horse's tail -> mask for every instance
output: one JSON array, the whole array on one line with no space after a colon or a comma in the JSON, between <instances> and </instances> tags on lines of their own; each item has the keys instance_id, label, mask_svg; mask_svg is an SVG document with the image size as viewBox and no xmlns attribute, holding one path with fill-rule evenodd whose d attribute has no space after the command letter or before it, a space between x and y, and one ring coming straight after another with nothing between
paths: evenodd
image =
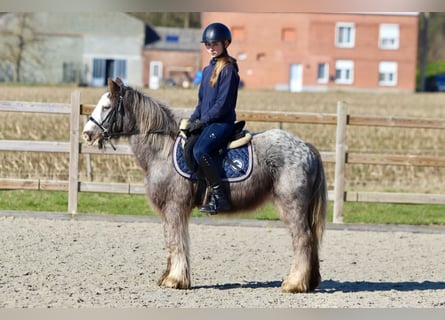
<instances>
[{"instance_id":1,"label":"horse's tail","mask_svg":"<svg viewBox=\"0 0 445 320\"><path fill-rule=\"evenodd\" d=\"M315 157L316 163L315 167L316 173L315 179L313 184L312 197L311 202L309 208L309 221L311 228L312 233L315 235L315 240L318 246L321 242L325 226L326 219L327 205L327 187L326 180L323 163L320 154L316 148L311 145L311 148Z\"/></svg>"}]
</instances>

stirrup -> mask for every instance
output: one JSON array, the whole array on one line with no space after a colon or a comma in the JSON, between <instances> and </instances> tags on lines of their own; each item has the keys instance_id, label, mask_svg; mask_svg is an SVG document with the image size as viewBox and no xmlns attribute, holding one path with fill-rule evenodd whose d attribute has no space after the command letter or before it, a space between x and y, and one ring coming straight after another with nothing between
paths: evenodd
<instances>
[{"instance_id":1,"label":"stirrup","mask_svg":"<svg viewBox=\"0 0 445 320\"><path fill-rule=\"evenodd\" d=\"M230 211L231 207L230 203L225 199L222 201L218 201L222 198L219 198L212 194L210 197L210 202L209 200L208 204L202 206L199 210L201 212L205 213L209 213L210 215L214 215L220 212Z\"/></svg>"},{"instance_id":2,"label":"stirrup","mask_svg":"<svg viewBox=\"0 0 445 320\"><path fill-rule=\"evenodd\" d=\"M198 210L203 213L207 213L211 215L216 215L218 213L217 209L215 205L209 203L209 204L203 206Z\"/></svg>"}]
</instances>

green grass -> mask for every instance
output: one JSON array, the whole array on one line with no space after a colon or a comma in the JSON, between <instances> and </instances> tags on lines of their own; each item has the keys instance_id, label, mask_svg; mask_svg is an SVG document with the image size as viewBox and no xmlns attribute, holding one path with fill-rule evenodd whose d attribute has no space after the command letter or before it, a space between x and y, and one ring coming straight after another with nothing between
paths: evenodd
<instances>
[{"instance_id":1,"label":"green grass","mask_svg":"<svg viewBox=\"0 0 445 320\"><path fill-rule=\"evenodd\" d=\"M445 60L441 60L437 61L431 62L426 65L425 71L425 75L427 76L434 75L442 73L445 73Z\"/></svg>"},{"instance_id":2,"label":"green grass","mask_svg":"<svg viewBox=\"0 0 445 320\"><path fill-rule=\"evenodd\" d=\"M410 205L346 202L344 208L344 223L386 224L433 225L445 225L445 205ZM156 214L149 206L144 195L128 195L105 193L92 193L84 192L79 194L78 207L78 213L88 213L122 215L139 215L152 216ZM0 210L34 211L53 212L67 212L67 192L34 191L24 190L1 190L0 195ZM268 220L278 220L277 210L268 202L263 208L244 214L218 214L215 218L251 219ZM332 201L329 204L327 221L332 222ZM196 208L193 212L193 217L203 217L201 213Z\"/></svg>"},{"instance_id":3,"label":"green grass","mask_svg":"<svg viewBox=\"0 0 445 320\"><path fill-rule=\"evenodd\" d=\"M384 224L398 224L421 225L445 225L445 206L443 205L396 204L376 203L352 203L345 203L344 217L344 221L350 223Z\"/></svg>"},{"instance_id":4,"label":"green grass","mask_svg":"<svg viewBox=\"0 0 445 320\"><path fill-rule=\"evenodd\" d=\"M428 63L425 68L425 77L432 76L432 75L441 74L445 73L445 60L438 60L440 61L436 61ZM419 90L420 86L420 69L418 69L416 73L416 81L417 87Z\"/></svg>"}]
</instances>

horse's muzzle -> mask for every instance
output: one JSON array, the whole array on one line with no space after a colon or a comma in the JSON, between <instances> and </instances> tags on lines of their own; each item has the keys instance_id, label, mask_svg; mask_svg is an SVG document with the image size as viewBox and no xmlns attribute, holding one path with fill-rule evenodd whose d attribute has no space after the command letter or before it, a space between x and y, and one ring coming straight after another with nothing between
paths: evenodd
<instances>
[{"instance_id":1,"label":"horse's muzzle","mask_svg":"<svg viewBox=\"0 0 445 320\"><path fill-rule=\"evenodd\" d=\"M98 145L99 148L102 148L103 144L104 137L103 134L99 134L96 132L88 130L85 130L82 132L82 136L85 142L89 144L87 145Z\"/></svg>"},{"instance_id":2,"label":"horse's muzzle","mask_svg":"<svg viewBox=\"0 0 445 320\"><path fill-rule=\"evenodd\" d=\"M91 143L92 139L91 137L91 133L86 131L83 131L82 134L82 136L85 142Z\"/></svg>"}]
</instances>

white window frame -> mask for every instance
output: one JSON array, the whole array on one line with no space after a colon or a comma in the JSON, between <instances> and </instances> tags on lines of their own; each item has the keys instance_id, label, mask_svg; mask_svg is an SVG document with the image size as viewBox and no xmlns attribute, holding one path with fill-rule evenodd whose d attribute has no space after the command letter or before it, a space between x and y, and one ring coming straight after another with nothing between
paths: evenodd
<instances>
[{"instance_id":1,"label":"white window frame","mask_svg":"<svg viewBox=\"0 0 445 320\"><path fill-rule=\"evenodd\" d=\"M329 77L329 64L327 63L319 63L317 67L317 82L320 83L324 83L322 84L328 83ZM321 73L320 70L323 65L324 68Z\"/></svg>"},{"instance_id":2,"label":"white window frame","mask_svg":"<svg viewBox=\"0 0 445 320\"><path fill-rule=\"evenodd\" d=\"M93 68L92 75L92 85L95 86L103 86L105 76L106 64L106 59L98 58L94 58L92 64L92 70Z\"/></svg>"},{"instance_id":3,"label":"white window frame","mask_svg":"<svg viewBox=\"0 0 445 320\"><path fill-rule=\"evenodd\" d=\"M398 81L398 66L397 62L385 61L383 61L379 63L379 85L382 86L396 86Z\"/></svg>"},{"instance_id":4,"label":"white window frame","mask_svg":"<svg viewBox=\"0 0 445 320\"><path fill-rule=\"evenodd\" d=\"M347 22L338 22L337 24L336 22L335 33L335 43L336 47L345 48L353 48L355 45L355 23Z\"/></svg>"},{"instance_id":5,"label":"white window frame","mask_svg":"<svg viewBox=\"0 0 445 320\"><path fill-rule=\"evenodd\" d=\"M335 83L338 84L353 84L354 80L354 62L351 60L336 60L335 67L335 74L336 74L335 78Z\"/></svg>"},{"instance_id":6,"label":"white window frame","mask_svg":"<svg viewBox=\"0 0 445 320\"><path fill-rule=\"evenodd\" d=\"M398 24L380 24L379 27L379 48L385 50L395 50L399 48L400 30L400 28Z\"/></svg>"}]
</instances>

